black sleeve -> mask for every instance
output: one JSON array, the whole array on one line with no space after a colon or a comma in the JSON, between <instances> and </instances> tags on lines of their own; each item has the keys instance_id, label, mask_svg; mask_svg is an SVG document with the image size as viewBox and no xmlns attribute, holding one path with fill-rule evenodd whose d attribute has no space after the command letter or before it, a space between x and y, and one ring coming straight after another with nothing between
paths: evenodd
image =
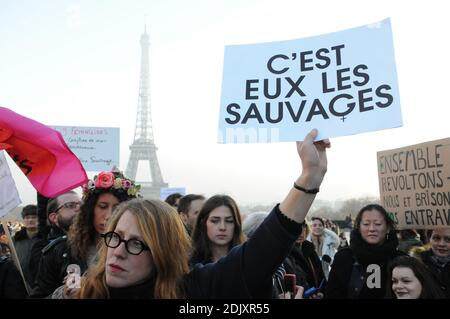
<instances>
[{"instance_id":1,"label":"black sleeve","mask_svg":"<svg viewBox=\"0 0 450 319\"><path fill-rule=\"evenodd\" d=\"M248 241L243 253L243 272L246 283L250 293L253 298L265 298L268 290L270 294L272 284L272 276L285 259L289 254L295 241L301 233L301 224L287 218L279 209L279 205L277 205L259 227Z\"/></svg>"},{"instance_id":2,"label":"black sleeve","mask_svg":"<svg viewBox=\"0 0 450 319\"><path fill-rule=\"evenodd\" d=\"M32 284L32 288L34 287L36 278L39 270L39 267L42 255L42 250L48 243L48 241L42 239L33 244L30 255L28 268L31 281L29 282Z\"/></svg>"},{"instance_id":3,"label":"black sleeve","mask_svg":"<svg viewBox=\"0 0 450 319\"><path fill-rule=\"evenodd\" d=\"M33 298L44 298L48 296L53 293L55 289L62 285L63 278L60 278L61 269L62 265L62 259L57 257L58 251L56 248L41 256L39 267L35 281L35 284L31 296Z\"/></svg>"},{"instance_id":4,"label":"black sleeve","mask_svg":"<svg viewBox=\"0 0 450 319\"><path fill-rule=\"evenodd\" d=\"M0 277L2 282L0 282L1 291L0 292L0 299L23 299L27 297L27 292L24 283L20 274L13 261L10 260L1 265L1 272L3 272Z\"/></svg>"},{"instance_id":5,"label":"black sleeve","mask_svg":"<svg viewBox=\"0 0 450 319\"><path fill-rule=\"evenodd\" d=\"M39 224L39 231L46 237L49 231L49 227L47 225L47 205L50 198L48 198L39 193L37 193L37 208Z\"/></svg>"},{"instance_id":6,"label":"black sleeve","mask_svg":"<svg viewBox=\"0 0 450 319\"><path fill-rule=\"evenodd\" d=\"M290 220L281 213L277 205L272 211L247 242L232 249L227 256L212 264L203 265L196 265L186 279L186 288L188 297L195 298L272 298L272 276L289 253L301 230L300 224Z\"/></svg>"}]
</instances>

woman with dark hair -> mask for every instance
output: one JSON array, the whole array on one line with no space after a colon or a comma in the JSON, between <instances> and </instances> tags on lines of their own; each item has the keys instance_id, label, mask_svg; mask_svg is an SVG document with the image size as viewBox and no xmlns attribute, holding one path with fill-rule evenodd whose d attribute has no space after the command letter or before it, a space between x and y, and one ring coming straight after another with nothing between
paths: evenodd
<instances>
[{"instance_id":1,"label":"woman with dark hair","mask_svg":"<svg viewBox=\"0 0 450 319\"><path fill-rule=\"evenodd\" d=\"M97 253L97 245L101 238L101 234L105 233L107 227L107 223L110 218L115 207L121 202L137 197L141 185L135 185L134 181L127 179L120 171L114 171L110 172L101 172L86 184L82 186L83 192L83 202L78 213L69 229L68 235L56 239L44 249L39 272L45 274L36 280L37 287L33 290L33 297L45 297L53 293L61 284L65 279L67 275L67 269L70 264L75 264L79 266L81 275L87 270L88 266L94 263Z\"/></svg>"},{"instance_id":2,"label":"woman with dark hair","mask_svg":"<svg viewBox=\"0 0 450 319\"><path fill-rule=\"evenodd\" d=\"M207 264L205 263L215 262L222 257L226 256L231 249L244 241L240 211L235 201L230 196L224 195L215 195L207 200L204 204L198 216L192 239L193 241L193 252L191 260L192 265L198 263Z\"/></svg>"},{"instance_id":3,"label":"woman with dark hair","mask_svg":"<svg viewBox=\"0 0 450 319\"><path fill-rule=\"evenodd\" d=\"M432 230L430 241L431 248L423 252L419 253L419 257L430 270L444 291L447 297L450 298L450 228L438 228Z\"/></svg>"},{"instance_id":4,"label":"woman with dark hair","mask_svg":"<svg viewBox=\"0 0 450 319\"><path fill-rule=\"evenodd\" d=\"M395 224L386 211L382 206L375 204L371 204L362 208L356 217L355 224L350 236L350 247L339 250L335 256L325 292L325 298L332 299L340 299L344 298L355 299L377 299L384 298L387 289L386 282L386 271L388 263L394 258L405 254L397 250L398 242L395 230Z\"/></svg>"},{"instance_id":5,"label":"woman with dark hair","mask_svg":"<svg viewBox=\"0 0 450 319\"><path fill-rule=\"evenodd\" d=\"M317 254L314 246L311 242L306 240L310 232L309 226L305 223L302 228L302 232L296 241L289 255L284 262L285 268L287 273L293 273L296 275L297 285L304 287L305 290L315 287L316 288L324 288L326 283L326 278L322 266L322 262ZM314 298L322 298L323 294L321 290L319 293L315 294Z\"/></svg>"},{"instance_id":6,"label":"woman with dark hair","mask_svg":"<svg viewBox=\"0 0 450 319\"><path fill-rule=\"evenodd\" d=\"M388 272L387 286L391 288L387 292L387 298L394 299L445 299L445 295L428 268L419 260L413 257L407 256L399 256L392 261L389 265Z\"/></svg>"},{"instance_id":7,"label":"woman with dark hair","mask_svg":"<svg viewBox=\"0 0 450 319\"><path fill-rule=\"evenodd\" d=\"M101 234L105 233L107 227L107 223L111 216L114 209L119 203L136 197L139 187L133 184L134 182L124 177L123 174L117 171L111 172L102 172L87 184L83 186L83 203L80 208L80 212L75 219L68 233L68 243L70 247L71 256L75 259L80 261L80 266L83 272L92 263L97 251L96 247Z\"/></svg>"}]
</instances>

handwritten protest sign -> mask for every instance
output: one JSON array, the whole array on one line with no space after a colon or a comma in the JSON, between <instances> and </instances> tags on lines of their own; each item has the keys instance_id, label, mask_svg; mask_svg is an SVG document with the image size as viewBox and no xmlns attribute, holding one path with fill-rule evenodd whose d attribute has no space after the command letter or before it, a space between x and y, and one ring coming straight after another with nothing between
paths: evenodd
<instances>
[{"instance_id":1,"label":"handwritten protest sign","mask_svg":"<svg viewBox=\"0 0 450 319\"><path fill-rule=\"evenodd\" d=\"M105 171L110 170L115 166L119 167L120 128L98 127L64 126L51 126L61 133L66 143L71 150L78 158L86 171Z\"/></svg>"},{"instance_id":2,"label":"handwritten protest sign","mask_svg":"<svg viewBox=\"0 0 450 319\"><path fill-rule=\"evenodd\" d=\"M176 193L178 193L184 196L186 193L186 189L184 188L161 188L160 191L160 198L161 200L165 200L169 195Z\"/></svg>"},{"instance_id":3,"label":"handwritten protest sign","mask_svg":"<svg viewBox=\"0 0 450 319\"><path fill-rule=\"evenodd\" d=\"M319 134L318 139L354 134L402 126L402 122L390 20L387 19L374 24L319 36L295 40L247 45L234 45L225 47L218 143L243 143L292 141L301 140L313 128L318 128Z\"/></svg>"},{"instance_id":4,"label":"handwritten protest sign","mask_svg":"<svg viewBox=\"0 0 450 319\"><path fill-rule=\"evenodd\" d=\"M378 152L377 157L381 203L391 215L397 224L399 229L416 228L424 228L431 229L441 227L450 227L450 138L443 139L396 149Z\"/></svg>"},{"instance_id":5,"label":"handwritten protest sign","mask_svg":"<svg viewBox=\"0 0 450 319\"><path fill-rule=\"evenodd\" d=\"M0 218L6 215L12 211L16 207L21 203L15 183L13 179L3 151L0 151Z\"/></svg>"}]
</instances>

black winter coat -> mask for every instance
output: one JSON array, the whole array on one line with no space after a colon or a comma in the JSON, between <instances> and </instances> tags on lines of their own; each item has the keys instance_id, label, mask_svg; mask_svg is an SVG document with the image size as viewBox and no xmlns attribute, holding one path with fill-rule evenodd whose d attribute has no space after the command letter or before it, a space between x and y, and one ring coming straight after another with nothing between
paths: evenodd
<instances>
[{"instance_id":1,"label":"black winter coat","mask_svg":"<svg viewBox=\"0 0 450 319\"><path fill-rule=\"evenodd\" d=\"M39 269L40 262L42 255L42 250L53 241L59 237L65 236L65 232L61 229L55 226L53 226L49 231L47 239L42 238L36 241L33 245L31 251L31 255L29 261L29 271L31 282L32 283L31 287L34 288L36 284L36 279Z\"/></svg>"},{"instance_id":2,"label":"black winter coat","mask_svg":"<svg viewBox=\"0 0 450 319\"><path fill-rule=\"evenodd\" d=\"M297 284L304 287L305 291L312 287L319 287L322 281L325 277L323 271L322 264L314 248L314 244L305 240L301 245L295 244L291 252L284 262L286 273L291 273L296 274Z\"/></svg>"},{"instance_id":3,"label":"black winter coat","mask_svg":"<svg viewBox=\"0 0 450 319\"><path fill-rule=\"evenodd\" d=\"M390 261L397 257L405 254L397 250L398 242L395 232L391 231L387 240L381 245L370 245L362 239L358 231L353 230L349 248L344 248L338 251L335 255L325 292L325 299L381 299L385 298L387 290L387 268ZM374 265L378 266L381 272L377 281L375 271L368 265ZM371 285L376 282L374 286Z\"/></svg>"},{"instance_id":4,"label":"black winter coat","mask_svg":"<svg viewBox=\"0 0 450 319\"><path fill-rule=\"evenodd\" d=\"M424 264L426 264L436 279L446 295L447 298L450 298L450 263L448 263L442 268L433 263L431 257L434 255L431 249L420 254L420 258L421 258Z\"/></svg>"},{"instance_id":5,"label":"black winter coat","mask_svg":"<svg viewBox=\"0 0 450 319\"><path fill-rule=\"evenodd\" d=\"M23 299L27 297L27 292L20 273L12 260L6 256L2 256L0 259L0 299Z\"/></svg>"},{"instance_id":6,"label":"black winter coat","mask_svg":"<svg viewBox=\"0 0 450 319\"><path fill-rule=\"evenodd\" d=\"M32 298L44 298L50 296L56 288L60 287L63 283L64 278L67 274L67 266L71 264L78 264L81 270L81 274L85 272L87 268L86 263L72 257L69 245L67 240L67 236L62 236L53 241L42 250L42 256L40 261L39 270L35 281L35 285L31 295Z\"/></svg>"}]
</instances>

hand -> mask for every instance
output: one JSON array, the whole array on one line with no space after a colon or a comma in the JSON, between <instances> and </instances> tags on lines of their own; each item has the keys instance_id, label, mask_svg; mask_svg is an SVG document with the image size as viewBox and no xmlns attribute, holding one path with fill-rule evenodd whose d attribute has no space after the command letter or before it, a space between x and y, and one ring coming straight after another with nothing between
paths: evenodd
<instances>
[{"instance_id":1,"label":"hand","mask_svg":"<svg viewBox=\"0 0 450 319\"><path fill-rule=\"evenodd\" d=\"M306 189L315 189L320 187L327 169L327 165L326 148L330 148L330 144L329 140L314 142L314 139L317 137L318 131L314 128L305 138L303 142L297 142L297 151L301 160L303 169L301 175L296 179L296 184ZM282 213L289 218L299 223L303 222L312 204L315 197L315 194L308 194L291 187L291 189L284 200L280 204L279 208Z\"/></svg>"},{"instance_id":2,"label":"hand","mask_svg":"<svg viewBox=\"0 0 450 319\"><path fill-rule=\"evenodd\" d=\"M313 129L310 133L306 135L304 141L300 142L296 142L297 147L297 151L300 157L302 164L302 175L308 176L309 184L311 185L302 185L303 187L310 188L318 188L320 185L327 170L327 165L326 148L329 148L331 145L329 140L327 139L320 141L314 142L314 139L317 137L318 133L317 129Z\"/></svg>"},{"instance_id":3,"label":"hand","mask_svg":"<svg viewBox=\"0 0 450 319\"><path fill-rule=\"evenodd\" d=\"M323 299L324 296L323 293L319 292L315 294L314 294L309 298L311 299Z\"/></svg>"},{"instance_id":4,"label":"hand","mask_svg":"<svg viewBox=\"0 0 450 319\"><path fill-rule=\"evenodd\" d=\"M287 292L283 294L279 294L279 299L298 299L303 299L304 287L297 285L296 286L296 293L294 297L295 298L292 298L291 292Z\"/></svg>"},{"instance_id":5,"label":"hand","mask_svg":"<svg viewBox=\"0 0 450 319\"><path fill-rule=\"evenodd\" d=\"M71 272L65 276L65 277L63 281L64 285L63 294L65 299L69 299L73 297L80 289L80 278L79 274Z\"/></svg>"}]
</instances>

